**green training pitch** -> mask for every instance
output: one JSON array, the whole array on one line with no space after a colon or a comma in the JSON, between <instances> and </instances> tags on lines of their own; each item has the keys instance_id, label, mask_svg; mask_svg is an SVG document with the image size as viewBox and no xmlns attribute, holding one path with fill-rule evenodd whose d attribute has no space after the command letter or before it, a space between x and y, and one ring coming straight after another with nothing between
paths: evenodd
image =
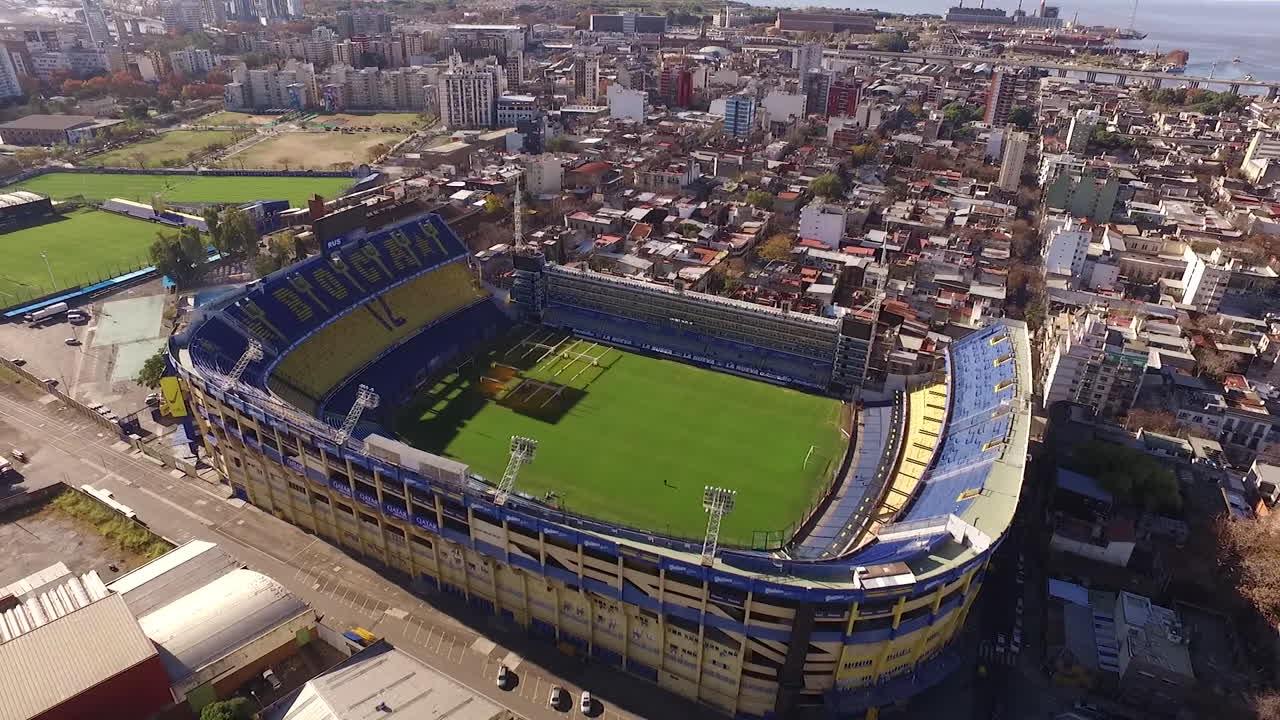
<instances>
[{"instance_id":1,"label":"green training pitch","mask_svg":"<svg viewBox=\"0 0 1280 720\"><path fill-rule=\"evenodd\" d=\"M840 401L568 337L541 328L525 328L520 336L478 356L439 379L403 410L396 429L403 439L419 448L461 460L494 485L503 477L512 435L532 437L539 443L534 461L521 470L514 490L584 516L676 537L702 538L707 520L702 504L703 486L712 485L738 490L736 507L722 522L721 543L742 546L777 544L780 533L802 520L839 464L845 443L841 432L844 410Z\"/></svg>"},{"instance_id":2,"label":"green training pitch","mask_svg":"<svg viewBox=\"0 0 1280 720\"><path fill-rule=\"evenodd\" d=\"M120 198L149 203L154 193L160 193L167 201L175 203L242 203L256 200L287 199L294 207L301 207L312 194L319 194L328 199L334 198L353 183L352 179L343 177L288 177L220 176L84 173L60 173L42 175L5 188L5 192L23 189L58 199L80 196L97 201Z\"/></svg>"},{"instance_id":3,"label":"green training pitch","mask_svg":"<svg viewBox=\"0 0 1280 720\"><path fill-rule=\"evenodd\" d=\"M161 226L101 211L80 210L37 225L0 235L0 256L5 260L0 265L0 306L6 306L79 284L89 284L149 265L149 247ZM47 252L48 267L42 255Z\"/></svg>"}]
</instances>

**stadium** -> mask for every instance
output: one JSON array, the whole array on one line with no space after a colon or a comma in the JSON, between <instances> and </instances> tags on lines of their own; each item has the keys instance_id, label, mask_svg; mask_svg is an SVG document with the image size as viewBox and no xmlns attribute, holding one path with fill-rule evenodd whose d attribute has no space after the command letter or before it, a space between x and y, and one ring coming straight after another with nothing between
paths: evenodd
<instances>
[{"instance_id":1,"label":"stadium","mask_svg":"<svg viewBox=\"0 0 1280 720\"><path fill-rule=\"evenodd\" d=\"M1011 523L1020 491L1028 438L1030 365L1027 328L1017 320L996 323L952 342L937 373L902 379L900 392L860 396L873 325L853 312L841 319L820 318L557 265L530 251L516 256L510 292L489 285L472 267L466 248L439 214L425 213L347 232L324 254L291 266L203 309L170 344L171 359L195 412L203 444L238 496L402 576L418 592L448 594L548 641L736 717L843 717L895 704L940 681L961 662L954 639L981 585L988 559Z\"/></svg>"}]
</instances>

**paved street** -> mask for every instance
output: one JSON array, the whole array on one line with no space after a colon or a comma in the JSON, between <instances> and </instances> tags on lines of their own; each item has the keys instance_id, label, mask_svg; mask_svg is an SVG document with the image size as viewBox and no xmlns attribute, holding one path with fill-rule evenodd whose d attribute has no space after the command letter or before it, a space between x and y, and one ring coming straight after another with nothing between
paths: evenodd
<instances>
[{"instance_id":1,"label":"paved street","mask_svg":"<svg viewBox=\"0 0 1280 720\"><path fill-rule=\"evenodd\" d=\"M23 472L33 476L51 472L56 480L108 489L156 532L179 544L195 538L214 542L248 566L269 575L312 605L332 627L364 626L427 664L528 719L579 716L576 697L584 686L598 699L593 716L620 720L633 717L708 717L711 712L616 671L564 657L547 644L531 642L520 630L499 627L495 618L474 616L444 597L425 602L326 542L238 500L225 499L226 487L193 481L142 456L129 453L127 445L103 434L100 428L61 404L0 397L0 422L26 437L39 437L43 446ZM551 686L557 683L574 694L574 707L565 711L551 711L546 702ZM494 681L499 664L504 662L515 671L519 683L508 692L497 689Z\"/></svg>"}]
</instances>

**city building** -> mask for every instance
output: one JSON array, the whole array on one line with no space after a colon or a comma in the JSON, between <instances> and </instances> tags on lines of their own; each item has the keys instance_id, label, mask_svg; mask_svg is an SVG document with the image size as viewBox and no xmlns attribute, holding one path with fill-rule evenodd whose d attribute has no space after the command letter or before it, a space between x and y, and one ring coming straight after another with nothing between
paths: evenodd
<instances>
[{"instance_id":1,"label":"city building","mask_svg":"<svg viewBox=\"0 0 1280 720\"><path fill-rule=\"evenodd\" d=\"M554 194L559 193L563 186L563 179L564 173L562 164L559 158L552 154L530 156L525 161L524 188L530 194L534 196Z\"/></svg>"},{"instance_id":2,"label":"city building","mask_svg":"<svg viewBox=\"0 0 1280 720\"><path fill-rule=\"evenodd\" d=\"M667 31L667 17L663 15L646 15L631 13L621 14L591 14L589 27L591 32L604 33L619 33L627 35L644 34L661 34Z\"/></svg>"},{"instance_id":3,"label":"city building","mask_svg":"<svg viewBox=\"0 0 1280 720\"><path fill-rule=\"evenodd\" d=\"M833 79L830 72L809 72L802 77L802 89L806 97L805 115L826 115L830 97L830 89Z\"/></svg>"},{"instance_id":4,"label":"city building","mask_svg":"<svg viewBox=\"0 0 1280 720\"><path fill-rule=\"evenodd\" d=\"M85 23L87 27L90 42L96 47L102 44L110 44L112 40L108 23L104 12L98 0L82 0L81 5Z\"/></svg>"},{"instance_id":5,"label":"city building","mask_svg":"<svg viewBox=\"0 0 1280 720\"><path fill-rule=\"evenodd\" d=\"M343 40L357 36L369 36L392 33L392 16L386 12L369 10L338 10L335 14L337 35Z\"/></svg>"},{"instance_id":6,"label":"city building","mask_svg":"<svg viewBox=\"0 0 1280 720\"><path fill-rule=\"evenodd\" d=\"M581 103L596 105L599 98L600 75L598 55L591 52L579 52L574 55L573 62L573 75L575 98Z\"/></svg>"},{"instance_id":7,"label":"city building","mask_svg":"<svg viewBox=\"0 0 1280 720\"><path fill-rule=\"evenodd\" d=\"M203 3L198 0L169 0L162 7L161 11L166 33L175 34L198 31L203 28L205 13Z\"/></svg>"},{"instance_id":8,"label":"city building","mask_svg":"<svg viewBox=\"0 0 1280 720\"><path fill-rule=\"evenodd\" d=\"M346 109L395 110L419 112L431 112L436 110L436 72L432 69L412 67L381 70L375 67L356 69L343 65L333 65L321 89L321 104L329 111L341 111Z\"/></svg>"},{"instance_id":9,"label":"city building","mask_svg":"<svg viewBox=\"0 0 1280 720\"><path fill-rule=\"evenodd\" d=\"M527 43L525 26L519 25L492 25L452 24L447 26L444 34L440 39L440 50L445 53L457 52L466 61L475 61L493 56L502 64L515 53L524 53Z\"/></svg>"},{"instance_id":10,"label":"city building","mask_svg":"<svg viewBox=\"0 0 1280 720\"><path fill-rule=\"evenodd\" d=\"M1077 110L1071 120L1068 130L1066 144L1069 153L1083 153L1087 150L1091 137L1101 118L1099 111L1095 109L1090 108Z\"/></svg>"},{"instance_id":11,"label":"city building","mask_svg":"<svg viewBox=\"0 0 1280 720\"><path fill-rule=\"evenodd\" d=\"M1257 183L1262 181L1264 177L1270 177L1276 174L1272 168L1280 167L1280 133L1264 130L1258 130L1254 134L1245 152L1240 168L1242 173L1250 182Z\"/></svg>"},{"instance_id":12,"label":"city building","mask_svg":"<svg viewBox=\"0 0 1280 720\"><path fill-rule=\"evenodd\" d=\"M170 64L174 72L179 73L188 77L199 75L203 75L216 67L216 60L214 56L209 50L196 48L188 48L183 50L173 51L169 53Z\"/></svg>"},{"instance_id":13,"label":"city building","mask_svg":"<svg viewBox=\"0 0 1280 720\"><path fill-rule=\"evenodd\" d=\"M804 206L800 212L798 240L810 240L818 241L831 250L840 248L846 229L846 212L844 207L840 205L830 204L815 200Z\"/></svg>"},{"instance_id":14,"label":"city building","mask_svg":"<svg viewBox=\"0 0 1280 720\"><path fill-rule=\"evenodd\" d=\"M19 80L19 74L14 63L13 57L7 49L0 47L0 99L18 97L25 95Z\"/></svg>"},{"instance_id":15,"label":"city building","mask_svg":"<svg viewBox=\"0 0 1280 720\"><path fill-rule=\"evenodd\" d=\"M305 109L319 107L320 97L314 65L289 59L282 68L262 68L250 70L243 64L232 70L232 82L224 86L224 105L231 110Z\"/></svg>"},{"instance_id":16,"label":"city building","mask_svg":"<svg viewBox=\"0 0 1280 720\"><path fill-rule=\"evenodd\" d=\"M658 94L664 101L667 106L677 108L687 108L692 104L693 90L693 75L691 70L682 63L672 63L663 67L658 73Z\"/></svg>"},{"instance_id":17,"label":"city building","mask_svg":"<svg viewBox=\"0 0 1280 720\"><path fill-rule=\"evenodd\" d=\"M1029 133L1017 131L1010 131L1003 141L1000 170L998 178L998 185L1007 192L1013 192L1018 189L1025 163L1027 151L1031 140Z\"/></svg>"},{"instance_id":18,"label":"city building","mask_svg":"<svg viewBox=\"0 0 1280 720\"><path fill-rule=\"evenodd\" d=\"M496 105L497 127L515 127L521 123L533 121L545 114L539 107L536 96L526 95L504 94L498 98Z\"/></svg>"},{"instance_id":19,"label":"city building","mask_svg":"<svg viewBox=\"0 0 1280 720\"><path fill-rule=\"evenodd\" d=\"M997 68L992 74L987 90L986 102L983 121L991 126L1004 126L1008 121L1009 114L1020 94L1024 92L1027 84L1026 76L1022 72L1007 68Z\"/></svg>"},{"instance_id":20,"label":"city building","mask_svg":"<svg viewBox=\"0 0 1280 720\"><path fill-rule=\"evenodd\" d=\"M26 116L0 125L0 142L11 145L33 146L74 145L95 137L109 127L120 124L123 120L100 120L89 116L75 115L42 115L37 114Z\"/></svg>"},{"instance_id":21,"label":"city building","mask_svg":"<svg viewBox=\"0 0 1280 720\"><path fill-rule=\"evenodd\" d=\"M856 113L860 100L861 85L857 80L845 78L832 81L827 92L827 99L826 114L833 117L850 117Z\"/></svg>"},{"instance_id":22,"label":"city building","mask_svg":"<svg viewBox=\"0 0 1280 720\"><path fill-rule=\"evenodd\" d=\"M777 13L775 27L778 31L786 32L834 34L846 32L854 35L875 33L877 21L874 15L867 13L853 13L826 11L798 11L782 10Z\"/></svg>"},{"instance_id":23,"label":"city building","mask_svg":"<svg viewBox=\"0 0 1280 720\"><path fill-rule=\"evenodd\" d=\"M1185 708L1187 699L1194 691L1196 683L1189 648L1191 637L1173 610L1156 605L1147 597L1121 591L1118 596L1114 611L1115 637L1118 643L1117 659L1120 695L1130 705L1163 715L1175 714Z\"/></svg>"},{"instance_id":24,"label":"city building","mask_svg":"<svg viewBox=\"0 0 1280 720\"><path fill-rule=\"evenodd\" d=\"M1141 343L1132 338L1127 328L1109 326L1106 316L1096 312L1084 311L1076 314L1063 312L1053 320L1044 358L1043 404L1047 408L1058 401L1069 401L1089 406L1106 418L1127 414L1136 399L1149 358L1149 352Z\"/></svg>"},{"instance_id":25,"label":"city building","mask_svg":"<svg viewBox=\"0 0 1280 720\"><path fill-rule=\"evenodd\" d=\"M449 129L471 129L493 127L497 121L496 102L504 88L505 76L496 65L463 62L459 54L455 51L450 58L448 70L441 75L439 104L442 120Z\"/></svg>"},{"instance_id":26,"label":"city building","mask_svg":"<svg viewBox=\"0 0 1280 720\"><path fill-rule=\"evenodd\" d=\"M1232 274L1233 262L1224 257L1221 248L1216 248L1210 253L1200 253L1187 246L1183 253L1183 258L1186 262L1186 268L1181 279L1183 292L1181 302L1205 313L1216 313L1226 293Z\"/></svg>"},{"instance_id":27,"label":"city building","mask_svg":"<svg viewBox=\"0 0 1280 720\"><path fill-rule=\"evenodd\" d=\"M607 94L610 117L628 122L643 123L648 113L648 93L640 90L632 90L615 83L609 86Z\"/></svg>"},{"instance_id":28,"label":"city building","mask_svg":"<svg viewBox=\"0 0 1280 720\"><path fill-rule=\"evenodd\" d=\"M1042 254L1044 261L1044 274L1049 275L1059 275L1071 278L1079 277L1083 272L1092 236L1091 231L1074 218L1068 217L1049 217L1043 222L1042 232L1044 239Z\"/></svg>"},{"instance_id":29,"label":"city building","mask_svg":"<svg viewBox=\"0 0 1280 720\"><path fill-rule=\"evenodd\" d=\"M802 83L810 72L822 70L823 62L824 45L817 43L806 43L795 48L793 52L793 69L798 71Z\"/></svg>"},{"instance_id":30,"label":"city building","mask_svg":"<svg viewBox=\"0 0 1280 720\"><path fill-rule=\"evenodd\" d=\"M1100 178L1091 173L1075 172L1059 172L1051 182L1042 185L1045 205L1052 210L1059 210L1075 217L1086 218L1097 224L1109 223L1119 204L1120 182L1111 172Z\"/></svg>"},{"instance_id":31,"label":"city building","mask_svg":"<svg viewBox=\"0 0 1280 720\"><path fill-rule=\"evenodd\" d=\"M728 97L725 102L725 110L724 131L735 138L744 139L750 136L754 129L756 118L756 98L743 94L736 94Z\"/></svg>"},{"instance_id":32,"label":"city building","mask_svg":"<svg viewBox=\"0 0 1280 720\"><path fill-rule=\"evenodd\" d=\"M945 16L945 22L952 24L993 24L1002 25L1013 24L1014 19L1007 15L1006 11L1000 8L966 7L962 5L950 7Z\"/></svg>"}]
</instances>

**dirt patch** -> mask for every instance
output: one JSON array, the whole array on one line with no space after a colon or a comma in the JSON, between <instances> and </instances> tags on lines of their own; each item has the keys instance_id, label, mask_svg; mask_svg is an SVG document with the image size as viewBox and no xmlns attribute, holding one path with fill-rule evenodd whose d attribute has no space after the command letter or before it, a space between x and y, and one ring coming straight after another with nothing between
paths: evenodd
<instances>
[{"instance_id":1,"label":"dirt patch","mask_svg":"<svg viewBox=\"0 0 1280 720\"><path fill-rule=\"evenodd\" d=\"M42 506L0 516L0 585L6 585L58 562L63 562L74 572L83 573L96 569L104 582L109 582L119 575L146 562L148 557L122 548L98 532L93 525L66 513L50 502ZM117 571L109 569L113 564Z\"/></svg>"}]
</instances>

